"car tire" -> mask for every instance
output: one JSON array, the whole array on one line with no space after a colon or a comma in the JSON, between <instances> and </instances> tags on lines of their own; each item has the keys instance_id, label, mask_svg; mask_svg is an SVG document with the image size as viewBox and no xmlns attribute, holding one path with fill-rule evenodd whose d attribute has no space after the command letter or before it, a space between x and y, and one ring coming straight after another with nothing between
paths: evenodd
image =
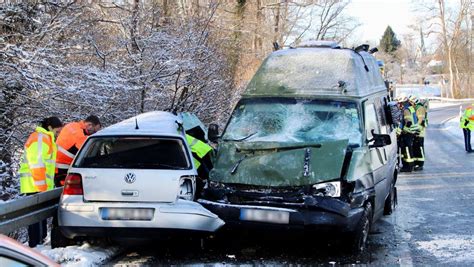
<instances>
[{"instance_id":1,"label":"car tire","mask_svg":"<svg viewBox=\"0 0 474 267\"><path fill-rule=\"evenodd\" d=\"M393 213L395 211L397 203L397 190L395 186L393 185L392 184L390 192L385 201L383 214L385 215L389 215Z\"/></svg>"},{"instance_id":2,"label":"car tire","mask_svg":"<svg viewBox=\"0 0 474 267\"><path fill-rule=\"evenodd\" d=\"M70 246L75 244L74 240L72 239L67 238L60 230L57 224L53 219L53 223L51 229L51 246L54 250L54 248L58 248Z\"/></svg>"},{"instance_id":3,"label":"car tire","mask_svg":"<svg viewBox=\"0 0 474 267\"><path fill-rule=\"evenodd\" d=\"M349 237L348 248L351 253L358 254L364 252L366 248L367 244L368 237L371 226L372 214L373 212L371 203L368 201L364 208L364 211L357 225L355 230Z\"/></svg>"}]
</instances>

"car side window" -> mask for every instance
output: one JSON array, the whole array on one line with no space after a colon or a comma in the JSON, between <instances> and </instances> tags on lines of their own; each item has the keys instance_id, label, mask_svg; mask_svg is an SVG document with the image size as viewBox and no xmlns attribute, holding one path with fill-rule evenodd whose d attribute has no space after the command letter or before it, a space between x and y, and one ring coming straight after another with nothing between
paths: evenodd
<instances>
[{"instance_id":1,"label":"car side window","mask_svg":"<svg viewBox=\"0 0 474 267\"><path fill-rule=\"evenodd\" d=\"M376 99L376 101L374 102L377 114L377 116L379 120L381 126L386 126L387 124L384 108L383 110L383 99Z\"/></svg>"},{"instance_id":2,"label":"car side window","mask_svg":"<svg viewBox=\"0 0 474 267\"><path fill-rule=\"evenodd\" d=\"M372 135L371 130L373 129L375 133L380 133L380 129L376 113L375 105L372 103L368 103L366 102L364 106L365 122L365 128L367 135L367 139L372 139Z\"/></svg>"},{"instance_id":3,"label":"car side window","mask_svg":"<svg viewBox=\"0 0 474 267\"><path fill-rule=\"evenodd\" d=\"M381 129L381 133L383 134L387 134L388 132L387 127L389 126L387 122L385 111L383 107L384 99L382 98L378 98L380 99L376 99L374 103L379 124Z\"/></svg>"}]
</instances>

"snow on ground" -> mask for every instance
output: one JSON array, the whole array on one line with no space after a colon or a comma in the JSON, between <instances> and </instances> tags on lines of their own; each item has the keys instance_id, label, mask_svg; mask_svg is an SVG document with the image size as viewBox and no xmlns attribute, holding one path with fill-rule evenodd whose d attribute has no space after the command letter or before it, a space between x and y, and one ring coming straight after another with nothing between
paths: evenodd
<instances>
[{"instance_id":1,"label":"snow on ground","mask_svg":"<svg viewBox=\"0 0 474 267\"><path fill-rule=\"evenodd\" d=\"M70 246L63 248L58 248L52 249L50 245L38 245L35 249L63 266L94 266L101 265L107 262L119 252L119 247L110 247L106 248L92 245L86 242L81 245L77 246Z\"/></svg>"},{"instance_id":2,"label":"snow on ground","mask_svg":"<svg viewBox=\"0 0 474 267\"><path fill-rule=\"evenodd\" d=\"M83 267L103 265L120 252L120 248L106 245L92 245L88 242L84 242L80 245L70 246L63 248L58 248L52 249L50 243L50 236L49 232L44 244L36 246L34 249L45 255L62 266L79 266ZM24 245L28 246L26 241Z\"/></svg>"},{"instance_id":3,"label":"snow on ground","mask_svg":"<svg viewBox=\"0 0 474 267\"><path fill-rule=\"evenodd\" d=\"M464 144L464 138L462 130L459 126L460 117L458 116L449 120L444 123L444 128L443 126L442 130L450 131L448 132L459 141Z\"/></svg>"},{"instance_id":4,"label":"snow on ground","mask_svg":"<svg viewBox=\"0 0 474 267\"><path fill-rule=\"evenodd\" d=\"M469 263L474 263L474 241L473 236L469 235L433 235L430 241L420 241L416 242L417 246L422 249L430 253L437 258L440 262L445 263L459 262L464 264Z\"/></svg>"}]
</instances>

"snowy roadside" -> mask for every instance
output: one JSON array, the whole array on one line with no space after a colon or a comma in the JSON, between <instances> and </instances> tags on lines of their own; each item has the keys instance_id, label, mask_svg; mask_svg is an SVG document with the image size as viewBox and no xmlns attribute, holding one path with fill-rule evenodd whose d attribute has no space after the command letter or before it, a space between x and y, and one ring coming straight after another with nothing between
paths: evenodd
<instances>
[{"instance_id":1,"label":"snowy roadside","mask_svg":"<svg viewBox=\"0 0 474 267\"><path fill-rule=\"evenodd\" d=\"M464 138L462 131L462 130L459 126L460 117L458 116L455 117L450 119L443 123L443 130L444 130L448 131L451 136L452 136L461 143L464 144L463 142Z\"/></svg>"},{"instance_id":2,"label":"snowy roadside","mask_svg":"<svg viewBox=\"0 0 474 267\"><path fill-rule=\"evenodd\" d=\"M415 243L424 250L428 251L444 264L452 264L455 262L464 265L464 264L469 265L468 263L472 263L474 256L474 241L471 235L431 235L431 241L420 241Z\"/></svg>"},{"instance_id":3,"label":"snowy roadside","mask_svg":"<svg viewBox=\"0 0 474 267\"><path fill-rule=\"evenodd\" d=\"M94 244L94 246L88 242L84 242L80 245L70 246L63 248L58 248L52 249L50 243L50 237L48 233L45 244L36 246L35 250L45 255L62 266L96 266L105 264L121 252L119 247Z\"/></svg>"},{"instance_id":4,"label":"snowy roadside","mask_svg":"<svg viewBox=\"0 0 474 267\"><path fill-rule=\"evenodd\" d=\"M77 246L70 246L63 248L58 248L52 249L50 245L40 245L35 248L36 250L50 258L54 261L58 263L62 266L93 266L102 265L108 262L112 258L118 254L119 250L117 247L112 247L106 248L92 245L86 242L81 245Z\"/></svg>"}]
</instances>

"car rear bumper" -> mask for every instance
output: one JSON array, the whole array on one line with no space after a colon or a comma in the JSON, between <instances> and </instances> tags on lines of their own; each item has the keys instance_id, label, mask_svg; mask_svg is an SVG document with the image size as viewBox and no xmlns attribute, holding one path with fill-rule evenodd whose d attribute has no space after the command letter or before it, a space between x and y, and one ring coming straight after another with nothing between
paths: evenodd
<instances>
[{"instance_id":1,"label":"car rear bumper","mask_svg":"<svg viewBox=\"0 0 474 267\"><path fill-rule=\"evenodd\" d=\"M124 232L136 233L135 237L143 237L143 233L164 232L175 230L185 230L203 232L213 232L224 225L224 221L198 203L191 201L179 200L174 203L134 203L112 202L101 202L89 203L83 202L81 196L68 196L62 198L58 210L58 223L61 230L67 237L72 238L79 236L104 236L104 233ZM103 219L100 210L104 208L149 208L154 209L153 217L149 220L109 220Z\"/></svg>"},{"instance_id":2,"label":"car rear bumper","mask_svg":"<svg viewBox=\"0 0 474 267\"><path fill-rule=\"evenodd\" d=\"M364 211L363 207L350 209L346 216L339 213L321 209L307 208L302 207L298 208L282 208L267 206L235 205L231 204L226 204L200 199L198 202L225 221L227 229L237 228L258 229L289 229L302 230L319 231L334 230L340 232L350 232L354 231ZM279 212L289 212L289 218L288 223L275 223L263 221L242 219L242 209L254 209Z\"/></svg>"},{"instance_id":3,"label":"car rear bumper","mask_svg":"<svg viewBox=\"0 0 474 267\"><path fill-rule=\"evenodd\" d=\"M128 238L139 239L162 239L164 240L174 238L205 237L209 232L190 230L162 228L155 228L109 227L89 227L67 226L60 226L59 228L64 235L69 238L94 237L107 237L113 239L124 239Z\"/></svg>"}]
</instances>

